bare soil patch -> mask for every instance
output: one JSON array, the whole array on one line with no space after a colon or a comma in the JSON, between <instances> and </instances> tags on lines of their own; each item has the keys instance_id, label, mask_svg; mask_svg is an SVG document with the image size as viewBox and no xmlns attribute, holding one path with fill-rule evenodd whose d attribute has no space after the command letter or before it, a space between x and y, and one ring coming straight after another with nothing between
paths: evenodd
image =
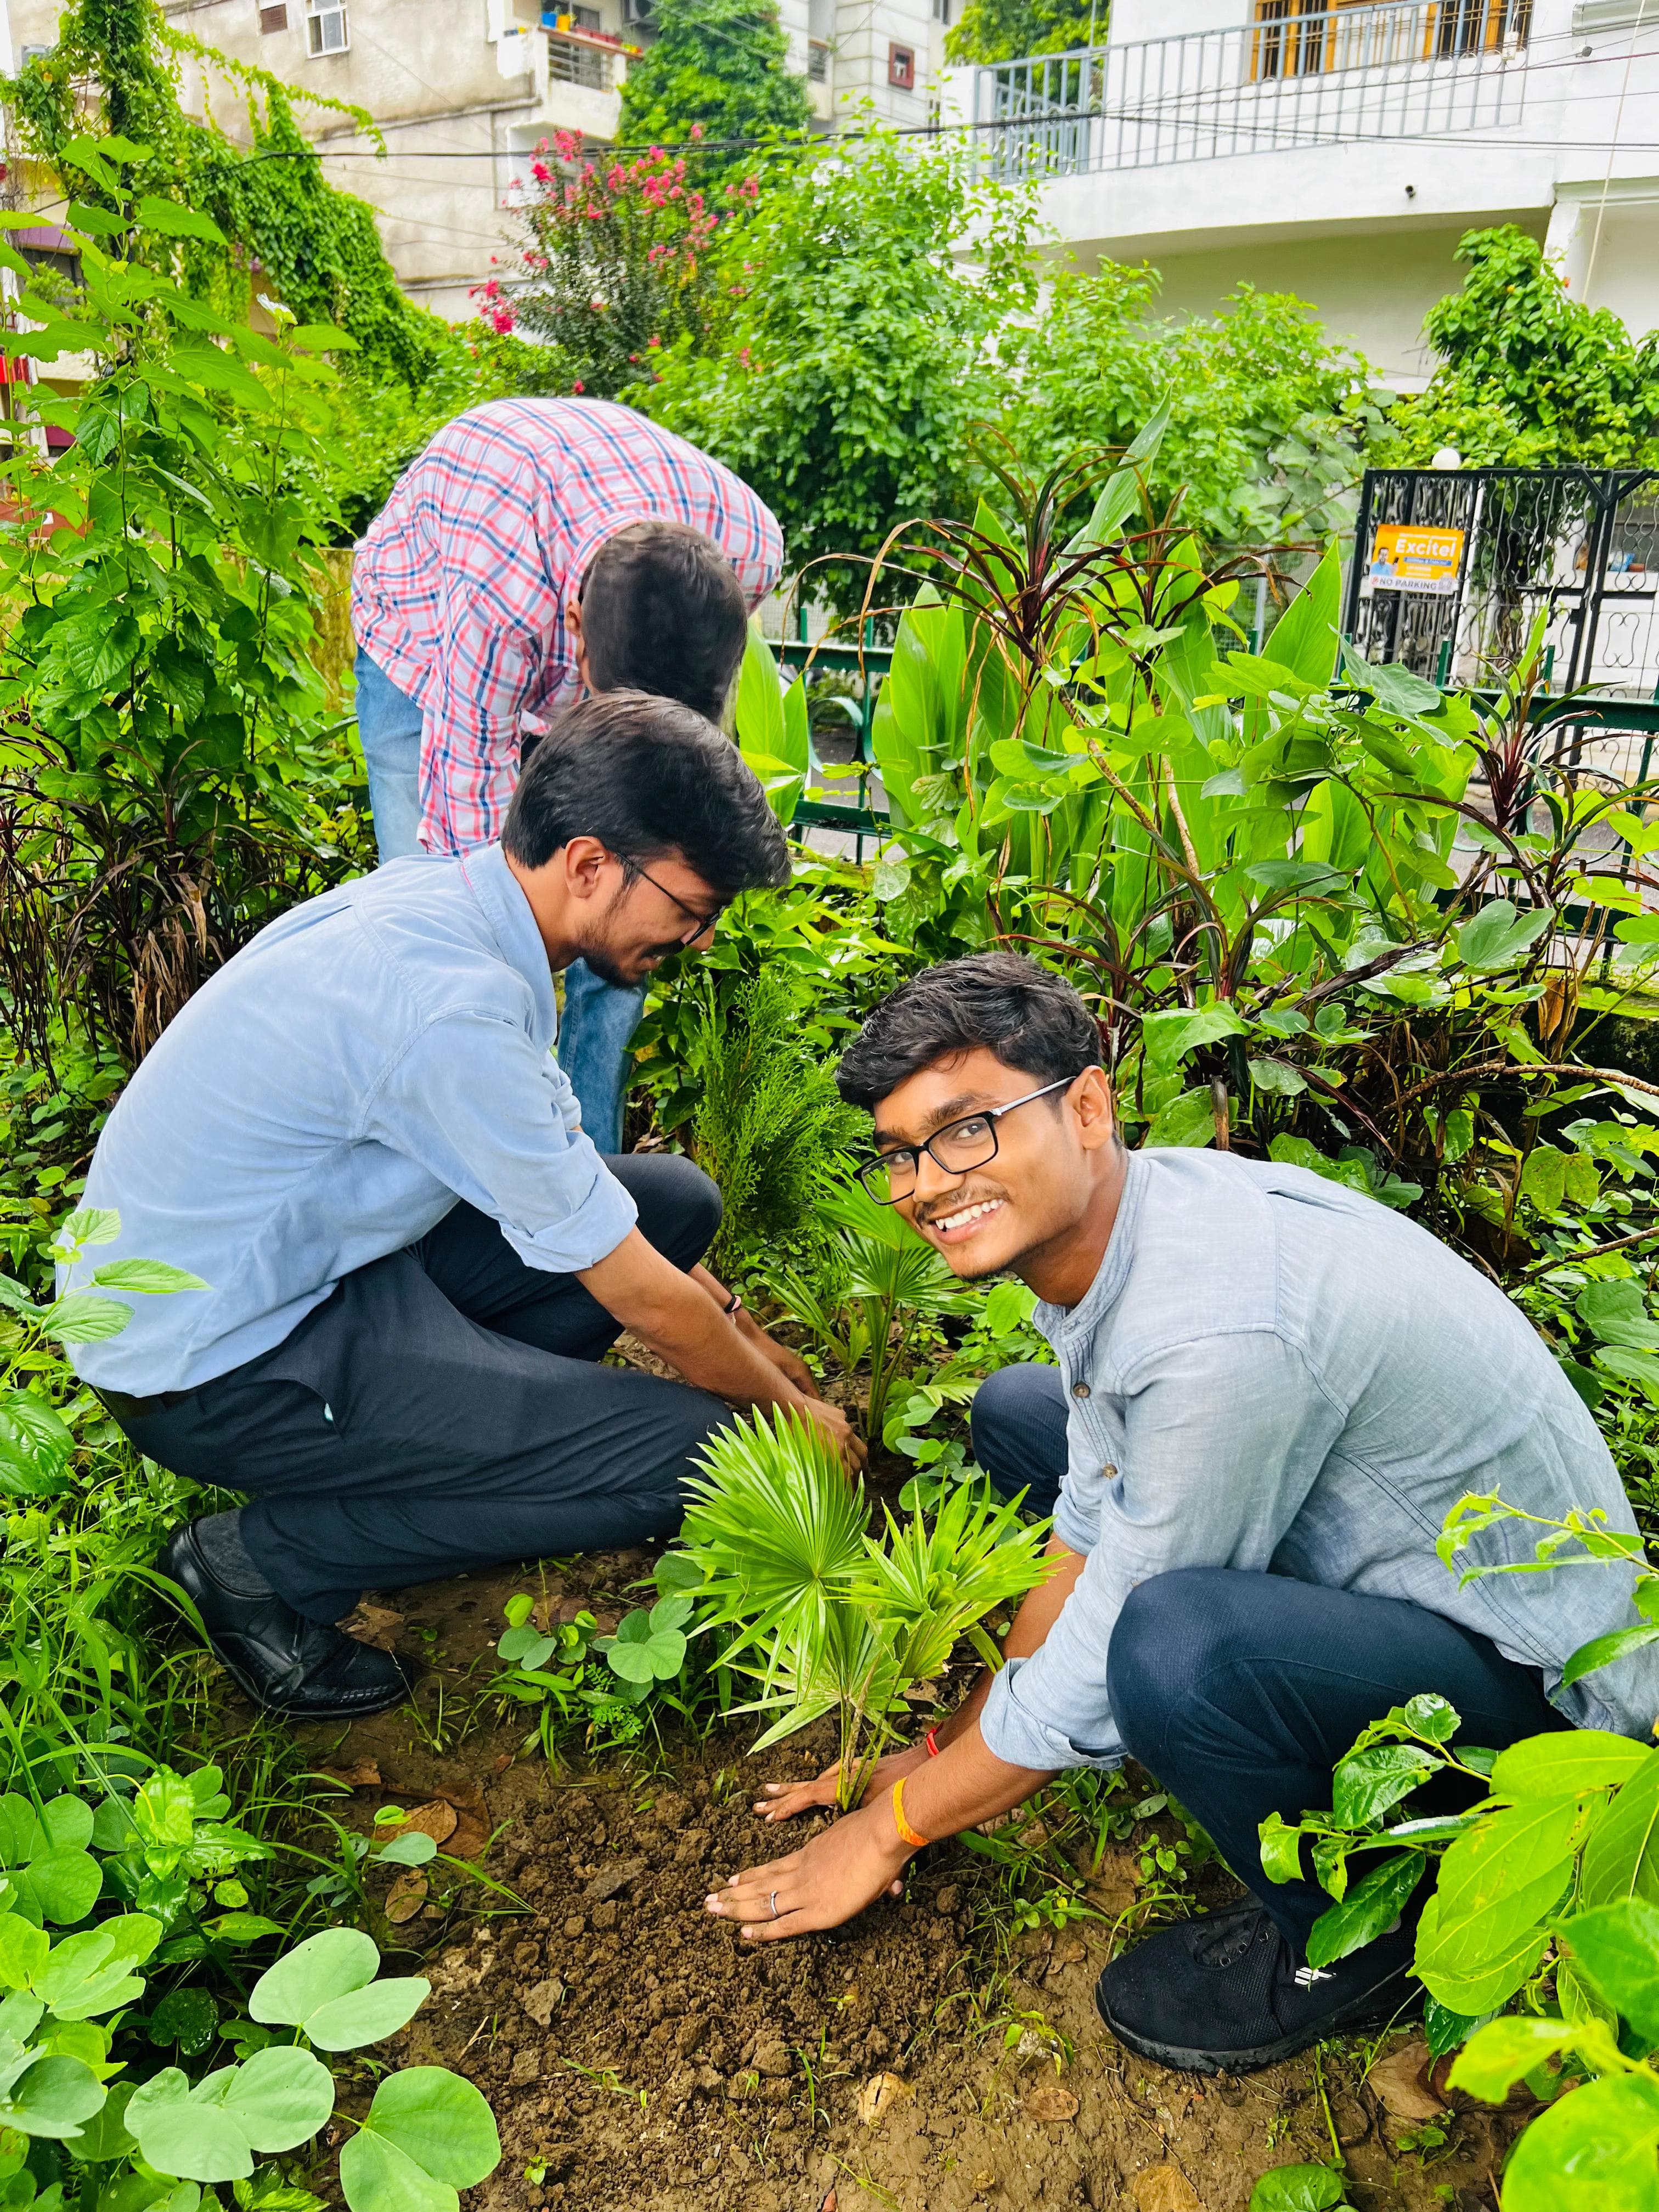
<instances>
[{"instance_id":1,"label":"bare soil patch","mask_svg":"<svg viewBox=\"0 0 1659 2212\"><path fill-rule=\"evenodd\" d=\"M789 1946L747 1948L702 1904L719 1879L805 1836L764 1827L750 1810L760 1783L816 1769L831 1748L821 1732L750 1759L752 1723L556 1771L477 1705L507 1596L526 1588L612 1617L630 1604L650 1553L599 1554L557 1574L522 1568L376 1595L377 1629L431 1667L414 1706L334 1732L301 1731L315 1759L354 1787L336 1816L365 1829L381 1804L456 1810L443 1850L472 1859L504 1894L468 1883L454 1901L376 1928L384 1948L433 1980L434 1997L394 2048L399 2062L438 2058L472 2077L495 2108L506 2153L498 2172L464 2201L477 2212L577 2206L600 2212L1022 2212L1030 2206L1122 2207L1122 2212L1243 2212L1255 2179L1270 2166L1330 2156L1334 2126L1358 2212L1494 2211L1504 2154L1521 2122L1457 2100L1437 2124L1401 2030L1372 2051L1354 2043L1241 2080L1201 2081L1145 2065L1099 2027L1091 1993L1113 1940L1109 1918L1003 1942L994 1911L995 1870L957 1844L935 1845L916 1863L903 1900L879 1904L847 1929ZM1110 1856L1093 1892L1109 1910L1134 1895L1135 1849ZM1200 1876L1200 1902L1225 1879Z\"/></svg>"}]
</instances>

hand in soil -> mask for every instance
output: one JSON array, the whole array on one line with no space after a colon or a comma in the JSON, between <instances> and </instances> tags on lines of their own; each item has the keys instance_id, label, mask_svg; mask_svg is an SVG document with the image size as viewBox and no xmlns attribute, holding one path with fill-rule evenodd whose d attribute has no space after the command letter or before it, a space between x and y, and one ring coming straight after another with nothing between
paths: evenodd
<instances>
[{"instance_id":1,"label":"hand in soil","mask_svg":"<svg viewBox=\"0 0 1659 2212\"><path fill-rule=\"evenodd\" d=\"M795 1853L730 1878L725 1887L704 1899L708 1912L741 1923L740 1934L750 1942L773 1942L841 1924L884 1893L897 1897L903 1887L898 1876L913 1853L896 1838L886 1806L876 1803L848 1815Z\"/></svg>"},{"instance_id":2,"label":"hand in soil","mask_svg":"<svg viewBox=\"0 0 1659 2212\"><path fill-rule=\"evenodd\" d=\"M842 1768L836 1764L811 1779L798 1783L770 1783L763 1785L764 1796L754 1804L754 1811L769 1823L782 1820L811 1810L836 1807ZM889 1795L895 1783L927 1763L928 1754L925 1744L888 1754L876 1764L860 1802L867 1806Z\"/></svg>"},{"instance_id":3,"label":"hand in soil","mask_svg":"<svg viewBox=\"0 0 1659 2212\"><path fill-rule=\"evenodd\" d=\"M868 1447L853 1428L846 1413L838 1407L809 1395L803 1411L826 1433L839 1453L850 1477L861 1474L868 1462Z\"/></svg>"}]
</instances>

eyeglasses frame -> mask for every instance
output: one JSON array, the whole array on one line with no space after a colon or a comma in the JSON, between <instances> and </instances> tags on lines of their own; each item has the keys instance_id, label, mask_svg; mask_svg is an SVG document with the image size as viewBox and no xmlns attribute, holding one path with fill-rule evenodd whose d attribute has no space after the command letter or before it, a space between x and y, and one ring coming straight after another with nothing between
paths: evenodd
<instances>
[{"instance_id":1,"label":"eyeglasses frame","mask_svg":"<svg viewBox=\"0 0 1659 2212\"><path fill-rule=\"evenodd\" d=\"M1073 1085L1086 1069L1057 1080L1012 1102L996 1107L978 1109L944 1126L920 1145L896 1147L892 1152L877 1155L854 1170L867 1194L878 1205L896 1204L914 1194L913 1190L884 1200L871 1188L868 1177L901 1153L910 1153L918 1176L921 1154L925 1152L945 1174L954 1176L969 1174L997 1157L1000 1149L996 1125L1003 1116L1021 1107ZM949 1166L933 1148L936 1143L964 1121L981 1118L991 1122L992 1150L984 1158L958 1170Z\"/></svg>"},{"instance_id":2,"label":"eyeglasses frame","mask_svg":"<svg viewBox=\"0 0 1659 2212\"><path fill-rule=\"evenodd\" d=\"M679 949L687 949L706 935L711 935L731 902L720 901L711 915L702 915L672 892L635 860L622 854L615 856L629 876L641 878L656 889L684 915L690 917L696 926L678 940Z\"/></svg>"}]
</instances>

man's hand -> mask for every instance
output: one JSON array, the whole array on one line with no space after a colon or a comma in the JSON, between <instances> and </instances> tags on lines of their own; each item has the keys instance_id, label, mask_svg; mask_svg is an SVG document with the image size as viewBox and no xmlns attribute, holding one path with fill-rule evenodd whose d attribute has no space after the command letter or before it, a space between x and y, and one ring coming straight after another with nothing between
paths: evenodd
<instances>
[{"instance_id":1,"label":"man's hand","mask_svg":"<svg viewBox=\"0 0 1659 2212\"><path fill-rule=\"evenodd\" d=\"M913 1854L897 1838L890 1809L878 1802L845 1817L797 1852L733 1877L704 1901L708 1913L739 1923L742 1937L752 1942L773 1942L841 1924L884 1893L896 1896L902 1892L901 1871Z\"/></svg>"},{"instance_id":2,"label":"man's hand","mask_svg":"<svg viewBox=\"0 0 1659 2212\"><path fill-rule=\"evenodd\" d=\"M868 1447L853 1427L846 1413L829 1403L809 1396L801 1410L824 1432L839 1453L849 1477L862 1474L868 1462Z\"/></svg>"},{"instance_id":3,"label":"man's hand","mask_svg":"<svg viewBox=\"0 0 1659 2212\"><path fill-rule=\"evenodd\" d=\"M797 1351L775 1340L756 1322L745 1309L736 1316L738 1329L757 1352L809 1397L815 1397L820 1385L807 1364Z\"/></svg>"},{"instance_id":4,"label":"man's hand","mask_svg":"<svg viewBox=\"0 0 1659 2212\"><path fill-rule=\"evenodd\" d=\"M773 1783L763 1785L764 1795L752 1808L768 1823L790 1819L805 1812L835 1808L838 1801L842 1769L834 1765L814 1778L799 1783ZM929 1757L925 1743L890 1753L877 1762L872 1771L860 1802L867 1806L889 1795L895 1783L927 1764Z\"/></svg>"}]
</instances>

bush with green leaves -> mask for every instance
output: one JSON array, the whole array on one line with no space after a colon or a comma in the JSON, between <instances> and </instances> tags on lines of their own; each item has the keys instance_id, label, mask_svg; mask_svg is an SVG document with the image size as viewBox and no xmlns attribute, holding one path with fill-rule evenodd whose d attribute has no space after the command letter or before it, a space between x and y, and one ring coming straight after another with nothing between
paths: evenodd
<instances>
[{"instance_id":1,"label":"bush with green leaves","mask_svg":"<svg viewBox=\"0 0 1659 2212\"><path fill-rule=\"evenodd\" d=\"M348 873L357 848L356 775L314 660L319 577L310 550L331 537L316 407L338 380L326 356L352 343L331 325L301 326L283 310L269 337L194 298L161 252L191 236L220 237L207 216L147 195L133 179L143 149L112 138L75 141L76 160L109 204L70 204L66 227L83 269L82 289L66 301L43 294L21 252L0 241L0 263L18 280L20 316L40 326L4 332L5 354L49 365L65 355L91 355L99 373L72 398L33 386L32 410L76 442L52 464L29 439L15 440L0 467L9 503L0 532L0 595L17 611L0 646L0 697L8 732L0 756L0 963L13 1043L47 1065L66 1027L140 1057L192 989L275 915ZM23 228L33 218L8 213L0 229Z\"/></svg>"},{"instance_id":2,"label":"bush with green leaves","mask_svg":"<svg viewBox=\"0 0 1659 2212\"><path fill-rule=\"evenodd\" d=\"M1046 1522L1025 1524L1015 1506L994 1500L986 1485L961 1486L942 1499L934 1516L885 1516L884 1535L872 1535L863 1485L849 1483L837 1454L816 1425L782 1410L733 1421L702 1448L678 1553L698 1577L684 1584L698 1607L694 1634L721 1634L720 1664L759 1683L757 1697L733 1710L775 1717L752 1747L759 1751L832 1711L839 1720L842 1805L856 1804L869 1772L893 1737L907 1689L939 1672L964 1637L989 1666L1000 1666L1000 1654L983 1624L998 1607L1016 1601L1043 1579Z\"/></svg>"},{"instance_id":3,"label":"bush with green leaves","mask_svg":"<svg viewBox=\"0 0 1659 2212\"><path fill-rule=\"evenodd\" d=\"M1458 2049L1449 2084L1497 2104L1521 2081L1549 2107L1517 2142L1504 2173L1503 2212L1650 2212L1659 2186L1659 1749L1622 1736L1581 1728L1528 1738L1496 1753L1460 1744L1461 1717L1443 1698L1425 1691L1370 1726L1334 1771L1331 1810L1262 1824L1261 1863L1270 1881L1302 1878L1306 1843L1316 1877L1334 1900L1310 1933L1306 1962L1316 1968L1351 1954L1394 1923L1433 1863L1436 1880L1419 1919L1413 1970L1427 1989L1426 2038L1436 2056ZM1542 1528L1534 1559L1465 1567L1462 1579L1596 1565L1634 1570L1638 1624L1599 1637L1570 1657L1562 1678L1568 1685L1659 1641L1659 1581L1638 1542L1610 1531L1599 1514L1541 1519L1491 1497L1470 1497L1449 1514L1438 1547L1449 1568L1482 1530L1506 1522ZM1462 1775L1478 1801L1462 1813L1412 1817L1407 1800L1443 1775ZM1349 1861L1380 1851L1381 1861L1354 1880Z\"/></svg>"},{"instance_id":4,"label":"bush with green leaves","mask_svg":"<svg viewBox=\"0 0 1659 2212\"><path fill-rule=\"evenodd\" d=\"M247 1999L250 2018L270 2031L264 2047L192 2082L182 2067L167 2066L142 2081L110 2079L123 2070L109 2056L123 2018L146 1994L144 1973L165 1934L161 1922L144 1913L126 1913L74 1933L55 1936L13 1910L0 1918L0 2129L59 2143L83 2186L126 2212L182 2212L200 2203L199 2192L175 2186L247 2180L259 2159L294 2153L333 2121L353 2128L339 2157L340 2185L351 2212L457 2212L459 2190L483 2180L500 2160L500 2142L486 2101L469 2082L440 2067L414 2067L383 2078L365 2118L337 2112L334 2080L315 2051L339 2053L375 2045L404 2027L430 1991L420 1978L379 1978L379 1948L359 1930L330 1929L302 1942L257 1978Z\"/></svg>"}]
</instances>

